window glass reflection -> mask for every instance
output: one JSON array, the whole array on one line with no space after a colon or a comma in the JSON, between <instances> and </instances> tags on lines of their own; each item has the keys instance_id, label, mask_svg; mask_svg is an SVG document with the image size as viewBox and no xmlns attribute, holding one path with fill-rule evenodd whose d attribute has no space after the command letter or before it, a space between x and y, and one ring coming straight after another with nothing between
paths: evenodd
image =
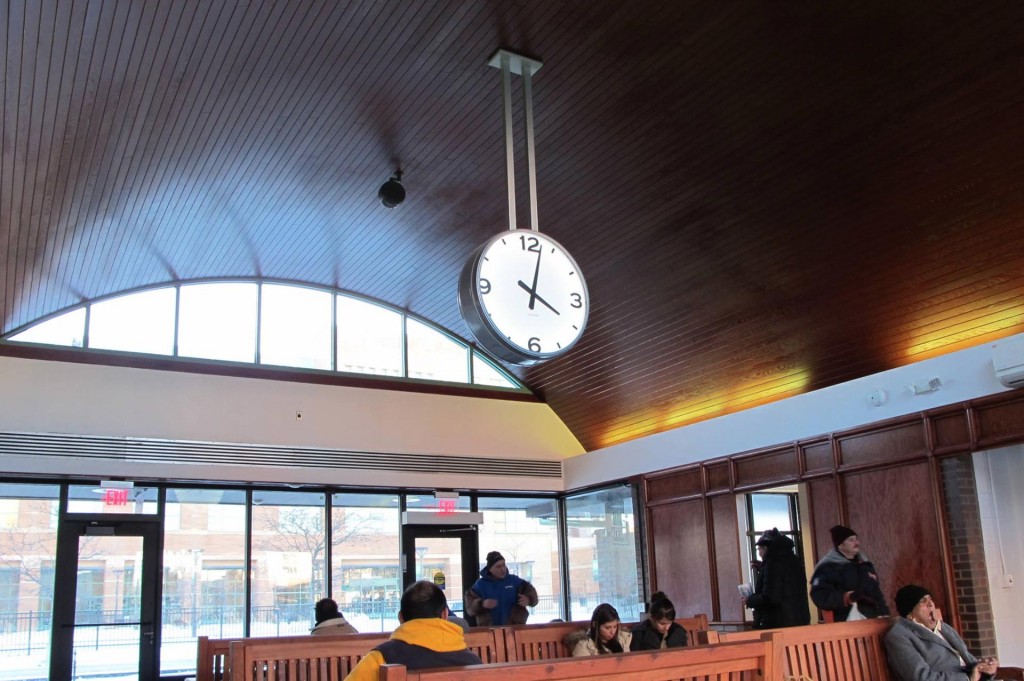
<instances>
[{"instance_id":1,"label":"window glass reflection","mask_svg":"<svg viewBox=\"0 0 1024 681\"><path fill-rule=\"evenodd\" d=\"M408 377L413 378L468 383L467 346L458 343L439 331L409 317L407 321L408 362Z\"/></svg>"},{"instance_id":2,"label":"window glass reflection","mask_svg":"<svg viewBox=\"0 0 1024 681\"><path fill-rule=\"evenodd\" d=\"M197 637L225 638L245 636L245 492L240 490L194 489L167 489L166 505L168 518L176 518L176 523L165 523L163 555L163 597L161 637L161 674L168 675L195 671Z\"/></svg>"},{"instance_id":3,"label":"window glass reflection","mask_svg":"<svg viewBox=\"0 0 1024 681\"><path fill-rule=\"evenodd\" d=\"M167 355L173 354L176 293L175 288L163 288L128 295L91 304L89 330L89 348Z\"/></svg>"},{"instance_id":4,"label":"window glass reflection","mask_svg":"<svg viewBox=\"0 0 1024 681\"><path fill-rule=\"evenodd\" d=\"M507 378L505 374L501 372L488 362L479 357L474 351L473 356L473 380L475 384L504 388L516 388L517 386Z\"/></svg>"},{"instance_id":5,"label":"window glass reflection","mask_svg":"<svg viewBox=\"0 0 1024 681\"><path fill-rule=\"evenodd\" d=\"M321 493L258 491L253 492L252 527L252 591L251 636L306 634L315 625L314 606L317 600L326 596L326 566L325 495Z\"/></svg>"},{"instance_id":6,"label":"window glass reflection","mask_svg":"<svg viewBox=\"0 0 1024 681\"><path fill-rule=\"evenodd\" d=\"M260 334L260 363L314 369L331 370L331 347L332 325L331 294L325 291L293 286L273 284L263 284L262 291Z\"/></svg>"},{"instance_id":7,"label":"window glass reflection","mask_svg":"<svg viewBox=\"0 0 1024 681\"><path fill-rule=\"evenodd\" d=\"M397 496L384 494L345 494L332 495L332 594L344 616L360 633L393 631L399 624L397 619L398 603L402 589L402 577L398 557L400 553L400 531L399 500Z\"/></svg>"},{"instance_id":8,"label":"window glass reflection","mask_svg":"<svg viewBox=\"0 0 1024 681\"><path fill-rule=\"evenodd\" d=\"M510 571L531 582L536 589L539 597L538 605L531 609L530 622L544 622L565 618L561 605L561 577L558 541L557 503L554 499L536 498L483 498L478 499L478 510L483 513L484 521L479 530L480 568L485 565L486 554L493 549L501 552Z\"/></svg>"},{"instance_id":9,"label":"window glass reflection","mask_svg":"<svg viewBox=\"0 0 1024 681\"><path fill-rule=\"evenodd\" d=\"M227 361L254 362L256 348L257 288L255 284L237 283L208 283L182 286L181 291L178 338L178 352L180 356Z\"/></svg>"},{"instance_id":10,"label":"window glass reflection","mask_svg":"<svg viewBox=\"0 0 1024 681\"><path fill-rule=\"evenodd\" d=\"M588 620L598 603L608 602L617 609L623 621L636 621L642 618L638 585L634 514L631 488L622 486L566 498L567 527L570 573L570 618L574 620Z\"/></svg>"},{"instance_id":11,"label":"window glass reflection","mask_svg":"<svg viewBox=\"0 0 1024 681\"><path fill-rule=\"evenodd\" d=\"M8 340L19 342L40 343L73 347L83 347L86 312L84 307L63 314L38 324L13 336Z\"/></svg>"},{"instance_id":12,"label":"window glass reflection","mask_svg":"<svg viewBox=\"0 0 1024 681\"><path fill-rule=\"evenodd\" d=\"M348 372L400 377L403 372L402 361L402 314L385 307L340 294L337 298L337 370Z\"/></svg>"}]
</instances>

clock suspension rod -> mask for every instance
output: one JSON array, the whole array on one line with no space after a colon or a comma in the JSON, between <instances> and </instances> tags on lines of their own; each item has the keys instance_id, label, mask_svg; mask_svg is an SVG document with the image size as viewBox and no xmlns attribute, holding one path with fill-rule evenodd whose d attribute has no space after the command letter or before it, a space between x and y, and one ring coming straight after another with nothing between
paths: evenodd
<instances>
[{"instance_id":1,"label":"clock suspension rod","mask_svg":"<svg viewBox=\"0 0 1024 681\"><path fill-rule=\"evenodd\" d=\"M502 73L502 85L504 120L504 128L506 152L506 165L508 200L508 228L513 231L517 228L516 201L514 173L514 153L510 72L510 53L502 52L500 57Z\"/></svg>"},{"instance_id":2,"label":"clock suspension rod","mask_svg":"<svg viewBox=\"0 0 1024 681\"><path fill-rule=\"evenodd\" d=\"M532 98L532 75L540 69L543 63L505 50L498 50L487 63L491 66L502 70L502 86L508 198L509 230L517 230L515 182L514 146L511 92L511 73L523 77L524 115L530 208L530 228L534 231L539 231L539 223L537 201L536 160Z\"/></svg>"},{"instance_id":3,"label":"clock suspension rod","mask_svg":"<svg viewBox=\"0 0 1024 681\"><path fill-rule=\"evenodd\" d=\"M537 199L536 165L532 100L532 65L525 61L522 66L524 109L526 145L526 156L527 162L530 209L531 220L530 224L532 231L539 231Z\"/></svg>"}]
</instances>

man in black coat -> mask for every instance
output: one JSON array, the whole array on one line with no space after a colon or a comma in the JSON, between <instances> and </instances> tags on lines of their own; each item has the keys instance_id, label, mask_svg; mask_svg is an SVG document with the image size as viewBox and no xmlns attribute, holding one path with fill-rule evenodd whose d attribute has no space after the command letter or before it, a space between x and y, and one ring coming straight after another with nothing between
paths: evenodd
<instances>
[{"instance_id":1,"label":"man in black coat","mask_svg":"<svg viewBox=\"0 0 1024 681\"><path fill-rule=\"evenodd\" d=\"M854 604L864 618L888 616L890 612L880 588L879 580L874 566L861 554L859 538L854 530L837 524L830 530L834 547L816 566L811 581L811 598L818 607L833 614L835 621L847 621Z\"/></svg>"},{"instance_id":2,"label":"man in black coat","mask_svg":"<svg viewBox=\"0 0 1024 681\"><path fill-rule=\"evenodd\" d=\"M746 606L754 609L754 627L760 629L776 628L806 625L811 622L806 589L806 576L802 560L794 552L794 542L774 528L762 534L756 545L765 548L761 566L757 573L754 592L746 601Z\"/></svg>"}]
</instances>

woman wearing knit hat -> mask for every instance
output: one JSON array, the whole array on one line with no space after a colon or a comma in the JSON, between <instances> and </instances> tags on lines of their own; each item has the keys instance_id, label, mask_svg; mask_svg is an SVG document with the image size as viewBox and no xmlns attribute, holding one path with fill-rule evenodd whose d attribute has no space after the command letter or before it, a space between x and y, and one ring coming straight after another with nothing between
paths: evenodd
<instances>
[{"instance_id":1,"label":"woman wearing knit hat","mask_svg":"<svg viewBox=\"0 0 1024 681\"><path fill-rule=\"evenodd\" d=\"M861 552L859 538L854 530L837 524L829 530L835 547L817 563L811 581L811 598L820 609L832 612L835 621L847 621L855 604L862 618L885 616L890 614L880 587L876 570Z\"/></svg>"},{"instance_id":2,"label":"woman wearing knit hat","mask_svg":"<svg viewBox=\"0 0 1024 681\"><path fill-rule=\"evenodd\" d=\"M509 572L503 557L497 550L487 554L485 567L480 571L480 577L465 595L465 614L474 619L476 626L499 626L509 624L525 624L529 614L527 607L537 606L538 596L535 588L527 581Z\"/></svg>"},{"instance_id":3,"label":"woman wearing knit hat","mask_svg":"<svg viewBox=\"0 0 1024 681\"><path fill-rule=\"evenodd\" d=\"M895 600L899 617L886 635L885 643L889 665L899 681L916 681L923 678L932 681L980 681L992 678L999 664L995 658L978 659L969 653L962 639L952 627L940 621L936 607L928 589L917 585L906 585L897 592Z\"/></svg>"}]
</instances>

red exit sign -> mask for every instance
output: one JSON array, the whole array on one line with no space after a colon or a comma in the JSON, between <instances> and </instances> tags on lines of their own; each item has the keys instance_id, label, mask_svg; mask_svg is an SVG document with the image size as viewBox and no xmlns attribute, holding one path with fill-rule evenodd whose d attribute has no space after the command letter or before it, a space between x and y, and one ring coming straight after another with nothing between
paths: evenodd
<instances>
[{"instance_id":1,"label":"red exit sign","mask_svg":"<svg viewBox=\"0 0 1024 681\"><path fill-rule=\"evenodd\" d=\"M438 499L439 514L455 514L457 499L447 498Z\"/></svg>"},{"instance_id":2,"label":"red exit sign","mask_svg":"<svg viewBox=\"0 0 1024 681\"><path fill-rule=\"evenodd\" d=\"M104 506L111 507L123 507L128 505L129 489L125 488L109 488L104 491Z\"/></svg>"}]
</instances>

